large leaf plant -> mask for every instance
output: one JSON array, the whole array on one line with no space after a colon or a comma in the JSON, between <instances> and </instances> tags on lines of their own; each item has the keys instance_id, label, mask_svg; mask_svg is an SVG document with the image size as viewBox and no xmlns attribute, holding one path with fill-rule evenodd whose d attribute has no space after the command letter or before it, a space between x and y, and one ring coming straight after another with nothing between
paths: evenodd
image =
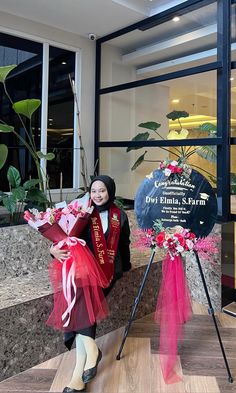
<instances>
[{"instance_id":1,"label":"large leaf plant","mask_svg":"<svg viewBox=\"0 0 236 393\"><path fill-rule=\"evenodd\" d=\"M0 118L0 133L13 133L16 137L26 148L29 152L33 159L36 166L39 182L38 182L40 190L43 192L45 191L45 184L47 184L47 178L40 164L40 159L43 158L47 160L51 160L55 157L53 153L44 154L40 151L37 151L32 128L32 116L41 105L41 101L38 99L29 99L13 102L7 89L6 80L11 71L13 71L18 65L11 65L7 66L0 67L0 82L3 86L5 94L9 101L25 132L25 138L21 135L19 131L12 126L7 124ZM2 168L6 161L8 153L8 149L6 145L0 143L0 169ZM28 119L29 125L27 128L24 119Z\"/></svg>"},{"instance_id":2,"label":"large leaf plant","mask_svg":"<svg viewBox=\"0 0 236 393\"><path fill-rule=\"evenodd\" d=\"M216 146L199 146L195 147L185 146L168 148L160 146L160 148L170 153L179 161L187 161L194 154L196 154L212 163L216 164L217 154ZM179 130L170 130L166 138L169 140L179 140L188 138L189 131L182 126L181 119L189 117L189 113L185 111L179 111L175 110L165 115L169 120L178 121L179 126ZM145 130L145 132L138 133L135 137L132 138L132 141L150 141L156 140L157 135L161 140L165 139L158 130L161 126L161 124L154 121L150 121L143 123L141 123L137 126ZM212 138L216 137L217 129L215 125L211 123L205 123L195 130L196 131L205 132L207 136ZM145 162L158 162L158 160L148 160L148 150L145 150L138 158L132 166L131 170L134 170ZM216 183L216 178L212 174L205 169L191 163L191 166L199 169L206 174L211 182ZM144 148L141 146L135 147L127 147L126 152ZM234 178L231 174L231 178L234 179Z\"/></svg>"},{"instance_id":3,"label":"large leaf plant","mask_svg":"<svg viewBox=\"0 0 236 393\"><path fill-rule=\"evenodd\" d=\"M4 91L7 98L21 125L25 132L25 137L14 127L6 123L0 118L0 133L12 133L29 152L35 164L38 178L36 179L30 179L21 185L21 179L19 171L12 166L9 167L7 173L7 177L9 185L9 192L7 193L0 190L0 204L4 205L10 214L10 223L19 223L23 206L40 207L42 208L51 203L50 191L48 185L48 179L40 164L40 159L52 160L55 154L51 153L45 154L37 150L32 127L32 117L41 105L41 101L38 99L28 99L15 102L14 103L7 89L6 82L8 75L18 66L14 65L0 67L0 82L3 86ZM4 144L0 144L0 170L4 165L8 156L8 147ZM50 200L49 202L45 194L47 188Z\"/></svg>"},{"instance_id":4,"label":"large leaf plant","mask_svg":"<svg viewBox=\"0 0 236 393\"><path fill-rule=\"evenodd\" d=\"M0 202L5 206L9 213L10 217L10 224L14 224L21 223L22 215L22 210L25 208L36 207L40 208L48 202L45 194L37 187L39 183L39 179L32 179L25 181L22 185L22 180L19 172L14 166L10 166L7 172L7 176L9 187L9 192L4 192L0 191Z\"/></svg>"}]
</instances>

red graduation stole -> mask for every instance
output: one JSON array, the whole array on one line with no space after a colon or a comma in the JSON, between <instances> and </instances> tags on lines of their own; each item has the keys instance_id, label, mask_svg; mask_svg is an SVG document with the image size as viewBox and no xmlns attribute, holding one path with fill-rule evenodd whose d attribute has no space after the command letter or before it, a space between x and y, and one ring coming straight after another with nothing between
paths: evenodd
<instances>
[{"instance_id":1,"label":"red graduation stole","mask_svg":"<svg viewBox=\"0 0 236 393\"><path fill-rule=\"evenodd\" d=\"M109 283L111 282L114 274L114 261L117 251L120 233L120 221L121 211L115 204L111 204L109 211L109 233L107 242L104 235L101 221L99 213L96 207L91 215L90 226L93 246L96 258L98 261Z\"/></svg>"}]
</instances>

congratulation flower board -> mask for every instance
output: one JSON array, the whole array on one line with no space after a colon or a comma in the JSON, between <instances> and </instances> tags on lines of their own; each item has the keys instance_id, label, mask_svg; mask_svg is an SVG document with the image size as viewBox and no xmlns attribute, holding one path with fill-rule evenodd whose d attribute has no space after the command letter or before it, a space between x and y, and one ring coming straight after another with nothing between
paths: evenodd
<instances>
[{"instance_id":1,"label":"congratulation flower board","mask_svg":"<svg viewBox=\"0 0 236 393\"><path fill-rule=\"evenodd\" d=\"M197 237L206 236L210 233L215 223L217 214L217 201L215 193L210 184L203 175L185 164L180 164L176 161L165 161L160 166L160 168L151 173L141 184L136 194L135 201L135 210L139 226L143 229L152 228L154 220L160 219L164 227L173 227L180 224L183 228L191 229Z\"/></svg>"},{"instance_id":2,"label":"congratulation flower board","mask_svg":"<svg viewBox=\"0 0 236 393\"><path fill-rule=\"evenodd\" d=\"M156 306L155 319L160 325L160 358L163 376L166 383L173 383L181 380L176 372L178 341L183 337L182 328L183 324L191 317L191 301L187 282L184 271L182 258L188 253L197 253L201 257L215 252L216 248L213 235L209 235L215 223L217 215L217 201L215 193L210 184L203 175L192 168L179 159L178 161L165 160L161 163L160 168L147 175L137 191L135 199L135 211L138 223L141 229L139 243L143 246L149 246L154 252L158 247L167 252L162 265L162 280Z\"/></svg>"}]
</instances>

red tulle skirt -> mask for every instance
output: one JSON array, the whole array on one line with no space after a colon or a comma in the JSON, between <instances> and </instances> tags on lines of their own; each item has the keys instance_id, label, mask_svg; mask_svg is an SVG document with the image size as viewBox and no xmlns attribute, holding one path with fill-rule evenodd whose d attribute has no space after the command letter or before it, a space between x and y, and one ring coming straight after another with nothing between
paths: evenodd
<instances>
[{"instance_id":1,"label":"red tulle skirt","mask_svg":"<svg viewBox=\"0 0 236 393\"><path fill-rule=\"evenodd\" d=\"M176 383L181 379L176 372L177 358L178 343L183 337L183 324L191 318L191 300L184 270L181 256L177 255L172 260L168 253L163 262L162 268L163 274L162 281L157 302L155 316L155 320L160 323L160 359L163 376L166 383Z\"/></svg>"},{"instance_id":2,"label":"red tulle skirt","mask_svg":"<svg viewBox=\"0 0 236 393\"><path fill-rule=\"evenodd\" d=\"M102 288L106 288L109 284L104 274L95 258L86 245L82 245L78 241L75 245L69 246L65 244L62 248L70 250L70 257L63 262L53 259L49 265L49 271L51 283L54 291L54 302L53 309L47 321L47 325L65 332L76 331L92 325L97 321L106 318L108 314L108 309Z\"/></svg>"}]
</instances>

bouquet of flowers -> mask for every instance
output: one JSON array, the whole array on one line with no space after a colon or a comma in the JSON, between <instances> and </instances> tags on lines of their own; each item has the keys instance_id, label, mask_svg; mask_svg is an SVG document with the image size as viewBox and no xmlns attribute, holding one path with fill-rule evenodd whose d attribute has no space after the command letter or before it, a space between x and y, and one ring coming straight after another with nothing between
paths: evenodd
<instances>
[{"instance_id":1,"label":"bouquet of flowers","mask_svg":"<svg viewBox=\"0 0 236 393\"><path fill-rule=\"evenodd\" d=\"M63 240L66 236L64 235L73 236L79 236L86 226L91 215L93 210L93 206L88 205L87 207L81 204L79 200L75 200L63 208L47 208L45 212L40 211L40 212L36 209L29 209L24 212L24 218L28 223L32 227L37 230L45 237L53 242L58 242L59 240Z\"/></svg>"},{"instance_id":2,"label":"bouquet of flowers","mask_svg":"<svg viewBox=\"0 0 236 393\"><path fill-rule=\"evenodd\" d=\"M178 175L182 175L187 178L189 178L191 174L191 170L192 171L190 166L186 164L180 159L178 161L174 160L170 160L166 159L167 160L162 161L160 165L160 169L164 172L165 176L170 177L168 176Z\"/></svg>"},{"instance_id":3,"label":"bouquet of flowers","mask_svg":"<svg viewBox=\"0 0 236 393\"><path fill-rule=\"evenodd\" d=\"M102 289L108 286L108 282L97 261L87 246L85 241L79 238L80 235L87 225L93 209L88 200L84 206L78 199L62 208L49 208L44 212L33 209L25 210L24 217L30 226L37 230L45 237L53 242L56 248L61 249L68 250L68 257L64 260L53 259L49 266L50 277L54 292L54 306L52 312L49 317L47 324L57 329L71 331L75 331L93 324L99 319L105 318L108 312Z\"/></svg>"},{"instance_id":4,"label":"bouquet of flowers","mask_svg":"<svg viewBox=\"0 0 236 393\"><path fill-rule=\"evenodd\" d=\"M157 247L162 248L167 251L168 251L172 259L177 255L182 254L182 255L189 251L193 250L196 242L196 237L194 233L187 229L180 227L176 226L174 229L174 233L172 228L168 228L162 231L157 234L155 239Z\"/></svg>"}]
</instances>

